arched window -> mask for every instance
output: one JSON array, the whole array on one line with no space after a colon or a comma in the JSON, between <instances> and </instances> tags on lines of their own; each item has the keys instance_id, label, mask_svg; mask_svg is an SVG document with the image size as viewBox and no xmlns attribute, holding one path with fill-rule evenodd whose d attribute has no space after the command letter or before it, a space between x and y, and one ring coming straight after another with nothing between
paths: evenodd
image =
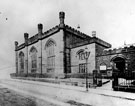
<instances>
[{"instance_id":1,"label":"arched window","mask_svg":"<svg viewBox=\"0 0 135 106\"><path fill-rule=\"evenodd\" d=\"M50 39L49 39L46 44L45 47L47 55L47 72L53 72L55 68L55 48L56 44L54 40Z\"/></svg>"},{"instance_id":2,"label":"arched window","mask_svg":"<svg viewBox=\"0 0 135 106\"><path fill-rule=\"evenodd\" d=\"M37 51L35 47L33 46L30 50L31 62L31 72L36 72L37 68Z\"/></svg>"},{"instance_id":3,"label":"arched window","mask_svg":"<svg viewBox=\"0 0 135 106\"><path fill-rule=\"evenodd\" d=\"M84 60L84 49L79 49L81 50L77 51L76 56L78 55L79 56L79 60Z\"/></svg>"},{"instance_id":4,"label":"arched window","mask_svg":"<svg viewBox=\"0 0 135 106\"><path fill-rule=\"evenodd\" d=\"M19 59L20 67L20 71L24 71L24 54L25 53L21 52L19 54Z\"/></svg>"}]
</instances>

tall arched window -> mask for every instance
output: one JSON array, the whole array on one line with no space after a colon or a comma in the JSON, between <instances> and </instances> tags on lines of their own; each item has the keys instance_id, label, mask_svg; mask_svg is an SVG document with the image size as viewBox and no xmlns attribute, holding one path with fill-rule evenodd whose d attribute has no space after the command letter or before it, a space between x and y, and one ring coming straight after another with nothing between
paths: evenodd
<instances>
[{"instance_id":1,"label":"tall arched window","mask_svg":"<svg viewBox=\"0 0 135 106\"><path fill-rule=\"evenodd\" d=\"M37 68L37 51L35 47L33 46L30 50L31 62L31 72L36 72Z\"/></svg>"},{"instance_id":2,"label":"tall arched window","mask_svg":"<svg viewBox=\"0 0 135 106\"><path fill-rule=\"evenodd\" d=\"M23 72L24 70L24 54L25 53L21 52L19 54L19 59L20 67L20 71Z\"/></svg>"},{"instance_id":3,"label":"tall arched window","mask_svg":"<svg viewBox=\"0 0 135 106\"><path fill-rule=\"evenodd\" d=\"M45 47L47 54L47 72L54 72L55 68L55 48L56 44L54 40L50 39L49 39L46 44Z\"/></svg>"}]
</instances>

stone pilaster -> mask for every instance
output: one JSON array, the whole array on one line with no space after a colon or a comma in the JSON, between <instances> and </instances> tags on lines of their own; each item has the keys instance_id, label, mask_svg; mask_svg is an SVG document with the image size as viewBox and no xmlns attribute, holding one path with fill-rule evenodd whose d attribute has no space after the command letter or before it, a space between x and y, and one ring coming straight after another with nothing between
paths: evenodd
<instances>
[{"instance_id":1,"label":"stone pilaster","mask_svg":"<svg viewBox=\"0 0 135 106\"><path fill-rule=\"evenodd\" d=\"M16 72L17 76L18 74L18 51L17 50L18 46L18 42L16 40L15 42L15 60Z\"/></svg>"},{"instance_id":2,"label":"stone pilaster","mask_svg":"<svg viewBox=\"0 0 135 106\"><path fill-rule=\"evenodd\" d=\"M26 56L25 61L25 65L26 73L28 76L28 40L29 36L28 33L24 33L25 46L25 58Z\"/></svg>"},{"instance_id":3,"label":"stone pilaster","mask_svg":"<svg viewBox=\"0 0 135 106\"><path fill-rule=\"evenodd\" d=\"M42 63L42 39L43 31L42 33L43 27L43 25L42 24L38 24L38 34L40 42L40 58L39 56L40 60L40 67L41 77L43 73L42 68L43 70Z\"/></svg>"}]
</instances>

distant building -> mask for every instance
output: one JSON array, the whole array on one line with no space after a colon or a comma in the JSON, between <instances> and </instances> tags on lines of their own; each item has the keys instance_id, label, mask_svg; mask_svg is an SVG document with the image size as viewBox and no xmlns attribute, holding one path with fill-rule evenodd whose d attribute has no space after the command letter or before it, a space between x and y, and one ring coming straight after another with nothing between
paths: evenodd
<instances>
[{"instance_id":1,"label":"distant building","mask_svg":"<svg viewBox=\"0 0 135 106\"><path fill-rule=\"evenodd\" d=\"M16 72L18 75L21 74L27 74L31 73L46 74L50 75L52 77L56 77L65 76L65 74L74 73L85 73L86 71L86 61L84 51L85 53L86 49L90 52L90 55L88 59L88 73L92 73L94 69L99 69L100 65L103 63L102 69L103 67L104 69L106 65L106 68L110 67L109 63L103 62L101 62L103 58L103 55L98 56L100 55L98 54L102 54L103 50L111 47L112 46L108 43L96 37L96 32L94 31L92 36L87 35L69 26L64 24L65 15L64 11L59 13L60 24L44 32L42 31L43 27L43 25L42 24L38 24L38 33L33 36L29 38L29 37L28 33L24 33L24 43L19 45L18 46L18 42L15 42L16 63ZM108 60L108 55L107 58Z\"/></svg>"}]
</instances>

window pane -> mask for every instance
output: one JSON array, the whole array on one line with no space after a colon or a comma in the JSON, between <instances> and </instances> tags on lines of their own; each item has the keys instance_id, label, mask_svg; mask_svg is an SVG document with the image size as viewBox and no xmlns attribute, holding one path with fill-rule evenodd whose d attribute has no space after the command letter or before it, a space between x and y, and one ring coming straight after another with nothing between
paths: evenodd
<instances>
[{"instance_id":1,"label":"window pane","mask_svg":"<svg viewBox=\"0 0 135 106\"><path fill-rule=\"evenodd\" d=\"M79 73L85 73L86 69L86 63L82 63L84 64L79 64Z\"/></svg>"}]
</instances>

